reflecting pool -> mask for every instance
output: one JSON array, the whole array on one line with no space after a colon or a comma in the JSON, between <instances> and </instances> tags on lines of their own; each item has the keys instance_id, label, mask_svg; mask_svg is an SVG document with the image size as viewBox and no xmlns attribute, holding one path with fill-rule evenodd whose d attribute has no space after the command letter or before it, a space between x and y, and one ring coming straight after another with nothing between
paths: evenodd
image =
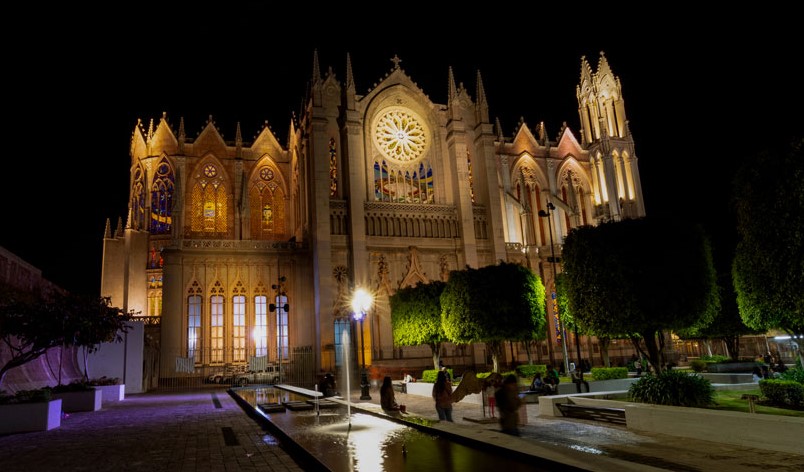
<instances>
[{"instance_id":1,"label":"reflecting pool","mask_svg":"<svg viewBox=\"0 0 804 472\"><path fill-rule=\"evenodd\" d=\"M541 468L526 459L490 449L477 449L437 434L432 434L389 420L353 410L349 421L345 405L335 408L301 411L287 411L275 413L259 413L334 472L348 471L362 472L391 471L427 471L432 470L441 472L477 470L498 470L508 472L554 470L560 469ZM234 389L234 392L255 408L260 404L302 400L306 398L274 387Z\"/></svg>"}]
</instances>

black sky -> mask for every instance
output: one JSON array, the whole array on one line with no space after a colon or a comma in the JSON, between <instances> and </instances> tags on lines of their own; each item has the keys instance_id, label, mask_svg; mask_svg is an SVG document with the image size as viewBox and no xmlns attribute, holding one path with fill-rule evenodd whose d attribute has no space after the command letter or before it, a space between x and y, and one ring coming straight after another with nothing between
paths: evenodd
<instances>
[{"instance_id":1,"label":"black sky","mask_svg":"<svg viewBox=\"0 0 804 472\"><path fill-rule=\"evenodd\" d=\"M183 115L188 135L194 137L211 113L225 139L233 139L238 120L248 142L266 119L284 143L291 114L299 112L311 72L313 50L318 49L323 73L331 66L338 79L344 77L346 51L350 52L358 91L362 95L392 67L394 53L403 59L401 66L435 103L446 103L448 66L453 66L456 78L474 95L476 70L481 70L492 116L499 118L508 137L521 117L532 129L543 120L553 140L564 120L577 134L578 116L575 89L580 73L580 57L585 55L596 70L600 50L605 52L614 73L620 77L628 116L634 137L648 215L685 217L703 224L721 252L728 252L734 237L728 200L732 173L741 160L804 131L800 65L802 43L792 11L732 11L723 16L657 6L608 15L601 9L587 10L579 6L514 8L496 4L484 9L436 11L413 3L383 12L377 6L331 10L304 4L296 14L279 13L266 4L235 2L213 7L190 4L167 11L157 5L118 13L78 10L73 6L19 16L24 35L7 38L4 177L0 192L4 208L0 230L0 244L44 271L45 277L71 290L98 294L105 220L126 216L128 192L129 140L138 118L158 121L163 110L174 127Z\"/></svg>"}]
</instances>

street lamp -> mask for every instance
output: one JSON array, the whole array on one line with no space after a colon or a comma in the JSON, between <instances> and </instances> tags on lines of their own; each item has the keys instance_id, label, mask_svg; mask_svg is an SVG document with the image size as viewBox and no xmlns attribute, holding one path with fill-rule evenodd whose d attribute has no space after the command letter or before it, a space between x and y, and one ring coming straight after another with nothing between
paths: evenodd
<instances>
[{"instance_id":1,"label":"street lamp","mask_svg":"<svg viewBox=\"0 0 804 472\"><path fill-rule=\"evenodd\" d=\"M369 385L367 375L365 357L365 348L363 322L373 302L372 296L365 289L359 289L353 294L352 307L354 312L353 316L355 320L360 322L361 354L362 361L361 382L361 393L360 400L372 400L369 391Z\"/></svg>"},{"instance_id":2,"label":"street lamp","mask_svg":"<svg viewBox=\"0 0 804 472\"><path fill-rule=\"evenodd\" d=\"M551 296L554 301L557 296L556 289L556 278L557 274L556 263L556 259L554 249L553 236L551 220L552 216L551 212L555 210L555 206L551 202L547 202L547 211L543 210L539 210L538 215L541 217L547 218L549 235L550 239L551 253L552 257L548 258L552 262L553 276L553 288ZM566 332L564 328L564 324L561 320L561 315L559 311L557 319L559 326L559 330L561 334L561 339L563 358L566 373L569 374L569 365L566 341ZM553 307L557 307L557 302Z\"/></svg>"}]
</instances>

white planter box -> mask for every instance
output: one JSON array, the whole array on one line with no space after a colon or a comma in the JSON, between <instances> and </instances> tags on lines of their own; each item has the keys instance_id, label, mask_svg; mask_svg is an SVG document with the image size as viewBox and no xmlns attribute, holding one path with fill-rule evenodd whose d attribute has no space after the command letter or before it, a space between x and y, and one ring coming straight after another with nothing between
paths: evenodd
<instances>
[{"instance_id":1,"label":"white planter box","mask_svg":"<svg viewBox=\"0 0 804 472\"><path fill-rule=\"evenodd\" d=\"M125 385L123 384L121 385L95 386L97 387L94 387L102 392L102 399L103 403L112 402L117 402L125 400Z\"/></svg>"},{"instance_id":2,"label":"white planter box","mask_svg":"<svg viewBox=\"0 0 804 472\"><path fill-rule=\"evenodd\" d=\"M53 393L52 398L62 400L62 411L67 412L96 411L101 409L102 403L102 391L94 387L92 390L71 392Z\"/></svg>"},{"instance_id":3,"label":"white planter box","mask_svg":"<svg viewBox=\"0 0 804 472\"><path fill-rule=\"evenodd\" d=\"M48 402L0 405L0 434L4 434L39 431L47 431L61 426L62 402L59 398Z\"/></svg>"}]
</instances>

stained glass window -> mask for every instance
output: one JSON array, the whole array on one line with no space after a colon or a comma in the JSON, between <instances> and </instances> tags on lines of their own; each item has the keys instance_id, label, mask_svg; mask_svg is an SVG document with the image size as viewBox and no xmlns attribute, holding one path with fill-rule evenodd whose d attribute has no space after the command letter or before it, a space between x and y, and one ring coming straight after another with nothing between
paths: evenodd
<instances>
[{"instance_id":1,"label":"stained glass window","mask_svg":"<svg viewBox=\"0 0 804 472\"><path fill-rule=\"evenodd\" d=\"M467 162L469 182L470 195L472 203L475 203L475 196L473 184L473 171L471 157L470 153L467 152Z\"/></svg>"},{"instance_id":2,"label":"stained glass window","mask_svg":"<svg viewBox=\"0 0 804 472\"><path fill-rule=\"evenodd\" d=\"M228 216L227 193L222 177L215 166L211 164L206 164L203 169L203 176L197 177L191 192L191 232L201 233L206 237L224 237L228 232L227 220Z\"/></svg>"},{"instance_id":3,"label":"stained glass window","mask_svg":"<svg viewBox=\"0 0 804 472\"><path fill-rule=\"evenodd\" d=\"M419 164L418 171L403 170L397 170L394 165L384 161L374 163L374 175L375 201L407 203L434 203L433 182L433 173L429 163L423 162Z\"/></svg>"},{"instance_id":4,"label":"stained glass window","mask_svg":"<svg viewBox=\"0 0 804 472\"><path fill-rule=\"evenodd\" d=\"M273 171L269 172L272 180L265 182L265 176L270 168L264 167L259 171L260 179L253 179L249 193L251 216L251 239L261 239L266 240L287 238L286 230L285 205L284 193L281 186L273 179L274 175Z\"/></svg>"},{"instance_id":5,"label":"stained glass window","mask_svg":"<svg viewBox=\"0 0 804 472\"><path fill-rule=\"evenodd\" d=\"M337 157L335 139L331 137L329 144L330 166L329 165L330 179L330 197L337 197Z\"/></svg>"},{"instance_id":6,"label":"stained glass window","mask_svg":"<svg viewBox=\"0 0 804 472\"><path fill-rule=\"evenodd\" d=\"M422 121L412 111L401 109L391 109L377 118L374 130L374 136L375 144L386 157L400 161L412 161L422 156L428 144L427 133Z\"/></svg>"},{"instance_id":7,"label":"stained glass window","mask_svg":"<svg viewBox=\"0 0 804 472\"><path fill-rule=\"evenodd\" d=\"M151 189L151 219L150 232L153 234L167 234L171 232L174 183L174 174L172 169L167 160L163 159L158 165Z\"/></svg>"},{"instance_id":8,"label":"stained glass window","mask_svg":"<svg viewBox=\"0 0 804 472\"><path fill-rule=\"evenodd\" d=\"M146 194L144 178L144 173L142 167L138 166L135 171L134 175L131 199L131 209L132 219L131 223L133 228L139 230L145 229L146 215Z\"/></svg>"}]
</instances>

